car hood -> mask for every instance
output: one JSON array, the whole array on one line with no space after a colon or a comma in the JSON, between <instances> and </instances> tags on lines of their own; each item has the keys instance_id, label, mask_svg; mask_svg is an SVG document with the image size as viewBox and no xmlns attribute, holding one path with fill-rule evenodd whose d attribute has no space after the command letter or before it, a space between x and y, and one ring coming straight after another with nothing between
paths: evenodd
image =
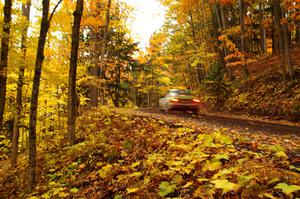
<instances>
[{"instance_id":1,"label":"car hood","mask_svg":"<svg viewBox=\"0 0 300 199\"><path fill-rule=\"evenodd\" d=\"M191 100L195 98L194 96L188 95L179 95L174 98L186 100L192 99Z\"/></svg>"}]
</instances>

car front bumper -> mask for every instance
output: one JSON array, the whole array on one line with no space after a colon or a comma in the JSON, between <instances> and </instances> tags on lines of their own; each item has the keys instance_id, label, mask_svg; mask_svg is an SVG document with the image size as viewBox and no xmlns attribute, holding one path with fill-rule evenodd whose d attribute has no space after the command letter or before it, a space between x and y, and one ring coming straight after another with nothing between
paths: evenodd
<instances>
[{"instance_id":1,"label":"car front bumper","mask_svg":"<svg viewBox=\"0 0 300 199\"><path fill-rule=\"evenodd\" d=\"M200 107L200 105L198 104L185 104L181 103L179 104L171 103L173 104L169 104L168 108L169 110L180 111L194 111L199 109Z\"/></svg>"}]
</instances>

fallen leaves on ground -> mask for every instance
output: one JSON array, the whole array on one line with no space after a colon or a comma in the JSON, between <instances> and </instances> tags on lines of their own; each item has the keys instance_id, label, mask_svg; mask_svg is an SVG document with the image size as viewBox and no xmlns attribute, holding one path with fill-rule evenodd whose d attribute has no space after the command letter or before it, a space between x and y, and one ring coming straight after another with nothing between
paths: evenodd
<instances>
[{"instance_id":1,"label":"fallen leaves on ground","mask_svg":"<svg viewBox=\"0 0 300 199\"><path fill-rule=\"evenodd\" d=\"M24 193L18 184L23 182L8 181L12 178L12 173L8 172L0 182L0 193L6 196L41 198L161 198L165 197L172 198L291 198L300 197L299 188L300 183L299 160L300 147L299 136L274 136L263 134L240 133L226 129L197 123L190 119L179 119L173 116L144 113L135 110L117 109L113 111L105 107L84 113L78 120L78 143L73 146L66 146L66 141L62 132L51 133L44 135L44 141L38 146L38 183L34 192L30 195L23 195ZM16 175L20 177L25 170L20 168ZM24 160L19 167L25 167Z\"/></svg>"}]
</instances>

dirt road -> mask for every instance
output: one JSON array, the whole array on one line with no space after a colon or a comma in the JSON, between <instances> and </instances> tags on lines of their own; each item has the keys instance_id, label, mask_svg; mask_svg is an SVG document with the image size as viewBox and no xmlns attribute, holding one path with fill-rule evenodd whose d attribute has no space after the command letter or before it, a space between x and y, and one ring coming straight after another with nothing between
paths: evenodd
<instances>
[{"instance_id":1,"label":"dirt road","mask_svg":"<svg viewBox=\"0 0 300 199\"><path fill-rule=\"evenodd\" d=\"M162 114L166 114L178 117L185 118L191 118L198 121L202 123L207 123L211 125L223 126L223 127L227 128L241 131L254 132L263 132L272 134L283 135L293 135L300 136L300 126L295 126L284 124L260 121L255 121L244 119L232 118L220 116L203 114L195 115L197 116L187 113L178 112L164 113L160 113L158 109L141 109L142 111L152 113Z\"/></svg>"}]
</instances>

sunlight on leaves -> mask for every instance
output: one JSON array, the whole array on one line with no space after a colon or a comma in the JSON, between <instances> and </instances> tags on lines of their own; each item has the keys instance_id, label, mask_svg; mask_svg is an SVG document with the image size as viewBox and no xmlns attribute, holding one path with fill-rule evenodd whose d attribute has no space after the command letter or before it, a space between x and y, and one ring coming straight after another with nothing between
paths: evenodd
<instances>
[{"instance_id":1,"label":"sunlight on leaves","mask_svg":"<svg viewBox=\"0 0 300 199\"><path fill-rule=\"evenodd\" d=\"M176 187L176 185L173 185L168 182L164 181L166 182L161 182L159 186L159 196L166 196L171 193L174 192L174 191Z\"/></svg>"},{"instance_id":2,"label":"sunlight on leaves","mask_svg":"<svg viewBox=\"0 0 300 199\"><path fill-rule=\"evenodd\" d=\"M222 189L223 193L223 194L228 192L231 191L236 191L238 189L238 185L230 182L227 179L223 180L215 180L210 182L212 183L216 186L213 186L217 189Z\"/></svg>"},{"instance_id":3,"label":"sunlight on leaves","mask_svg":"<svg viewBox=\"0 0 300 199\"><path fill-rule=\"evenodd\" d=\"M300 190L300 186L296 185L289 185L285 183L280 183L276 185L275 188L275 189L279 189L284 193L288 195L289 195L294 192L296 192Z\"/></svg>"}]
</instances>

